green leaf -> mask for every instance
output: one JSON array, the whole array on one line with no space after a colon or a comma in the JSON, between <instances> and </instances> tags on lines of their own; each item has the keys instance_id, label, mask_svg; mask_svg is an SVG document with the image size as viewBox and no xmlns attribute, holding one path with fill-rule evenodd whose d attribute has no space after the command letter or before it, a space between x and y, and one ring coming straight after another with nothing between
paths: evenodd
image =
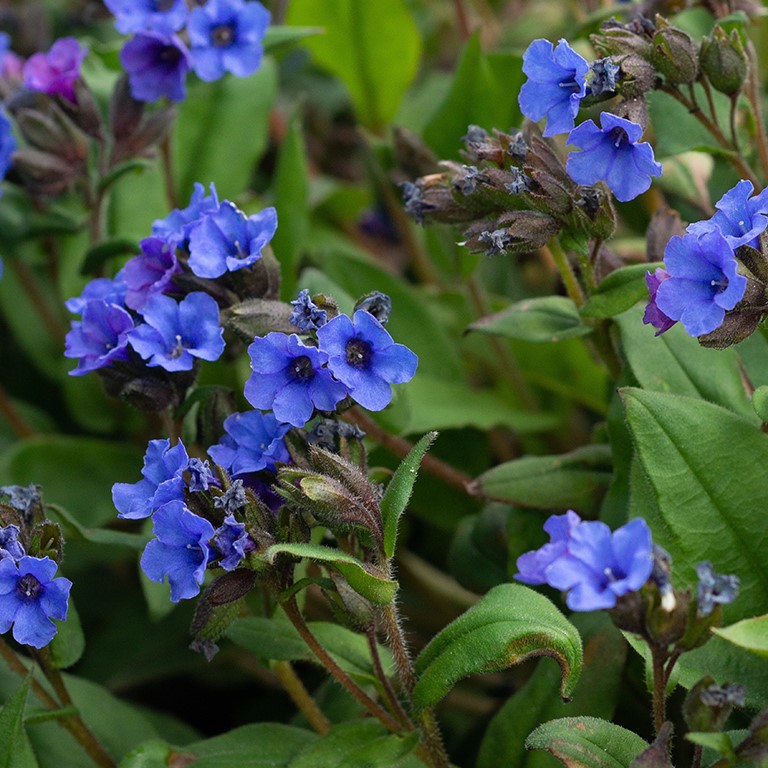
<instances>
[{"instance_id":1,"label":"green leaf","mask_svg":"<svg viewBox=\"0 0 768 768\"><path fill-rule=\"evenodd\" d=\"M423 457L437 436L437 432L430 432L419 440L399 465L388 484L380 503L384 530L384 550L387 558L391 558L394 554L399 520L409 501L417 476L419 466Z\"/></svg>"},{"instance_id":2,"label":"green leaf","mask_svg":"<svg viewBox=\"0 0 768 768\"><path fill-rule=\"evenodd\" d=\"M568 507L583 511L595 509L611 479L611 451L608 445L589 445L559 456L528 456L498 465L479 476L472 485L472 492L485 498L540 509L560 509Z\"/></svg>"},{"instance_id":3,"label":"green leaf","mask_svg":"<svg viewBox=\"0 0 768 768\"><path fill-rule=\"evenodd\" d=\"M539 661L533 674L521 689L515 692L492 719L484 736L475 768L496 768L503 765L518 768L529 768L540 765L544 756L526 752L524 744L526 737L540 723L567 716L588 716L611 719L621 692L622 675L627 653L625 640L604 612L574 614L573 621L583 638L585 664L571 702L563 703L557 696L560 681L557 668L545 660Z\"/></svg>"},{"instance_id":4,"label":"green leaf","mask_svg":"<svg viewBox=\"0 0 768 768\"><path fill-rule=\"evenodd\" d=\"M148 536L101 528L91 528L81 525L66 509L56 504L46 504L46 509L53 519L61 524L68 539L79 540L101 545L111 545L130 548L137 551L143 550L149 539Z\"/></svg>"},{"instance_id":5,"label":"green leaf","mask_svg":"<svg viewBox=\"0 0 768 768\"><path fill-rule=\"evenodd\" d=\"M647 99L651 122L654 126L655 136L654 146L656 158L660 159L692 150L719 150L712 137L706 129L686 108L670 95L660 90L648 92ZM699 91L702 103L706 102L703 92Z\"/></svg>"},{"instance_id":6,"label":"green leaf","mask_svg":"<svg viewBox=\"0 0 768 768\"><path fill-rule=\"evenodd\" d=\"M325 31L320 27L311 26L303 27L280 25L276 26L272 25L267 29L263 42L265 51L270 52L276 49L290 45L308 37L321 34Z\"/></svg>"},{"instance_id":7,"label":"green leaf","mask_svg":"<svg viewBox=\"0 0 768 768\"><path fill-rule=\"evenodd\" d=\"M713 632L731 643L764 657L768 657L768 614L743 620L726 627L714 628Z\"/></svg>"},{"instance_id":8,"label":"green leaf","mask_svg":"<svg viewBox=\"0 0 768 768\"><path fill-rule=\"evenodd\" d=\"M654 337L653 328L642 323L643 308L635 307L617 318L620 327L624 350L632 372L642 388L662 392L669 392L699 398L717 403L758 423L755 414L742 382L738 355L734 349L718 350L703 348L678 325L658 337Z\"/></svg>"},{"instance_id":9,"label":"green leaf","mask_svg":"<svg viewBox=\"0 0 768 768\"><path fill-rule=\"evenodd\" d=\"M555 756L568 768L629 768L631 761L649 746L642 738L629 730L597 718L589 717L572 717L559 719L543 724L530 734L525 743L526 749L540 749L548 751Z\"/></svg>"},{"instance_id":10,"label":"green leaf","mask_svg":"<svg viewBox=\"0 0 768 768\"><path fill-rule=\"evenodd\" d=\"M479 34L475 33L467 42L449 90L424 129L424 138L438 157L458 157L462 138L470 124L477 124L489 131L494 127L504 129L512 125L520 125L522 116L515 98L509 98L509 94L518 92L524 81L521 57L509 54L497 54L485 55L482 51Z\"/></svg>"},{"instance_id":11,"label":"green leaf","mask_svg":"<svg viewBox=\"0 0 768 768\"><path fill-rule=\"evenodd\" d=\"M734 764L738 765L738 759L735 753L733 743L730 735L726 732L717 733L707 732L689 732L685 734L686 740L698 745L706 747L712 750L717 754L732 760Z\"/></svg>"},{"instance_id":12,"label":"green leaf","mask_svg":"<svg viewBox=\"0 0 768 768\"><path fill-rule=\"evenodd\" d=\"M88 275L98 273L109 259L119 256L132 255L139 253L139 244L133 239L129 238L119 237L102 242L92 247L87 251L81 267L81 274Z\"/></svg>"},{"instance_id":13,"label":"green leaf","mask_svg":"<svg viewBox=\"0 0 768 768\"><path fill-rule=\"evenodd\" d=\"M268 135L268 121L277 86L277 68L271 57L265 57L258 72L246 78L223 78L215 82L189 81L187 98L179 105L179 115L174 127L173 157L182 205L186 204L195 182L201 182L207 188L210 181L215 181L220 199L234 199L247 188L255 165L266 147Z\"/></svg>"},{"instance_id":14,"label":"green leaf","mask_svg":"<svg viewBox=\"0 0 768 768\"><path fill-rule=\"evenodd\" d=\"M560 296L548 296L539 298L527 299L513 304L502 311L481 319L469 326L469 330L473 330L501 337L539 343L548 343L585 335L591 333L593 329L589 326L583 324L576 306L570 299Z\"/></svg>"},{"instance_id":15,"label":"green leaf","mask_svg":"<svg viewBox=\"0 0 768 768\"><path fill-rule=\"evenodd\" d=\"M358 559L340 550L313 544L293 543L271 545L262 555L269 563L273 563L275 558L283 554L301 558L307 558L334 569L343 575L351 587L362 596L378 604L389 605L394 598L398 588L397 582L372 572Z\"/></svg>"},{"instance_id":16,"label":"green leaf","mask_svg":"<svg viewBox=\"0 0 768 768\"><path fill-rule=\"evenodd\" d=\"M262 658L277 661L310 661L318 664L317 659L293 626L285 620L269 619L262 617L247 617L236 620L225 633L232 641ZM329 622L310 622L308 626L336 662L358 682L365 686L378 683L371 661L367 641L364 636L342 626ZM389 652L381 646L380 652L385 670L391 670L393 665Z\"/></svg>"},{"instance_id":17,"label":"green leaf","mask_svg":"<svg viewBox=\"0 0 768 768\"><path fill-rule=\"evenodd\" d=\"M768 462L768 441L757 426L721 407L698 399L629 388L622 390L628 423L642 467L657 501L659 515L648 520L656 542L671 552L674 575L683 583L696 584L695 563L710 560L718 573L734 573L742 580L738 601L723 607L726 620L730 621L762 613L768 603L768 562L765 557L766 536L761 525L763 514L755 500L768 497L768 477L764 469Z\"/></svg>"},{"instance_id":18,"label":"green leaf","mask_svg":"<svg viewBox=\"0 0 768 768\"><path fill-rule=\"evenodd\" d=\"M416 671L419 677L413 695L414 706L418 709L432 706L442 699L456 682L472 673L498 671L536 655L546 654L554 657L561 666L560 694L565 698L570 696L577 682L582 664L582 645L578 631L547 598L522 585L502 584L489 591L482 599L444 629L429 643L416 660Z\"/></svg>"},{"instance_id":19,"label":"green leaf","mask_svg":"<svg viewBox=\"0 0 768 768\"><path fill-rule=\"evenodd\" d=\"M368 2L362 3L357 0L293 0L289 7L286 22L295 25L319 25L325 27L325 34L308 40L304 43L319 66L340 78L346 86L360 122L374 131L381 131L395 114L405 91L417 74L421 52L421 35L405 0L390 0L386 3Z\"/></svg>"},{"instance_id":20,"label":"green leaf","mask_svg":"<svg viewBox=\"0 0 768 768\"><path fill-rule=\"evenodd\" d=\"M119 768L166 768L172 764L170 760L173 754L172 748L163 741L154 739L138 746L123 757L119 764Z\"/></svg>"},{"instance_id":21,"label":"green leaf","mask_svg":"<svg viewBox=\"0 0 768 768\"><path fill-rule=\"evenodd\" d=\"M653 272L655 268L664 266L660 263L642 263L623 267L608 274L600 283L596 291L579 310L582 317L599 318L611 318L629 309L642 299L648 297L648 292L645 276L647 271Z\"/></svg>"},{"instance_id":22,"label":"green leaf","mask_svg":"<svg viewBox=\"0 0 768 768\"><path fill-rule=\"evenodd\" d=\"M258 723L237 728L225 734L186 746L183 751L195 755L194 768L283 768L287 768L298 754L318 738L315 734L302 729L275 723Z\"/></svg>"},{"instance_id":23,"label":"green leaf","mask_svg":"<svg viewBox=\"0 0 768 768\"><path fill-rule=\"evenodd\" d=\"M24 715L27 697L30 685L30 677L28 676L17 691L8 700L0 711L0 768L38 768L38 763L36 759L24 727Z\"/></svg>"},{"instance_id":24,"label":"green leaf","mask_svg":"<svg viewBox=\"0 0 768 768\"><path fill-rule=\"evenodd\" d=\"M280 264L281 294L283 299L290 300L297 296L297 275L299 259L308 228L308 209L309 187L306 153L301 122L297 113L291 120L278 155L274 184L274 204L278 212L279 225L272 242L273 250Z\"/></svg>"},{"instance_id":25,"label":"green leaf","mask_svg":"<svg viewBox=\"0 0 768 768\"><path fill-rule=\"evenodd\" d=\"M400 763L400 759L410 753L416 745L418 738L416 731L404 736L389 734L378 722L371 720L364 720L337 724L325 735L302 751L290 764L290 768L370 768L396 768Z\"/></svg>"},{"instance_id":26,"label":"green leaf","mask_svg":"<svg viewBox=\"0 0 768 768\"><path fill-rule=\"evenodd\" d=\"M57 632L49 646L54 667L58 669L65 669L74 665L82 656L85 646L85 639L78 613L71 596L68 603L67 619L63 621L56 621Z\"/></svg>"}]
</instances>

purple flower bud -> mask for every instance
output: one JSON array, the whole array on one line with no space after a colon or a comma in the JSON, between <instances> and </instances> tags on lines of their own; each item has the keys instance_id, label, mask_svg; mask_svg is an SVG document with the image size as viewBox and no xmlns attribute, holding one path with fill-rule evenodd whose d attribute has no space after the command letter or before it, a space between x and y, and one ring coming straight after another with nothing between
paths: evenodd
<instances>
[{"instance_id":1,"label":"purple flower bud","mask_svg":"<svg viewBox=\"0 0 768 768\"><path fill-rule=\"evenodd\" d=\"M82 47L76 39L67 36L56 41L47 53L37 53L31 56L25 63L23 67L23 85L30 90L42 92L51 95L59 95L72 103L76 103L76 97L74 89L74 82L79 77L81 64L88 52L87 47Z\"/></svg>"},{"instance_id":2,"label":"purple flower bud","mask_svg":"<svg viewBox=\"0 0 768 768\"><path fill-rule=\"evenodd\" d=\"M662 268L657 268L653 274L646 272L646 283L648 288L650 299L645 311L643 319L643 324L650 324L657 329L656 336L660 335L676 324L677 321L670 318L659 309L656 303L656 297L658 289L663 281L669 279L670 275Z\"/></svg>"}]
</instances>

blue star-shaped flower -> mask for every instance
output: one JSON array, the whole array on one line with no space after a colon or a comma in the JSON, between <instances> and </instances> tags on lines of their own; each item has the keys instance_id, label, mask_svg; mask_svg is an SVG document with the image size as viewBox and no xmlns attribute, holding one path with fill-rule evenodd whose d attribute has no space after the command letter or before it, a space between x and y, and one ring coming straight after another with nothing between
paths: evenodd
<instances>
[{"instance_id":1,"label":"blue star-shaped flower","mask_svg":"<svg viewBox=\"0 0 768 768\"><path fill-rule=\"evenodd\" d=\"M283 438L290 428L289 424L279 423L271 412L265 414L258 411L231 414L224 422L223 426L226 433L218 444L210 447L208 453L214 461L233 475L241 475L264 470L275 471L275 462L287 463L290 457Z\"/></svg>"},{"instance_id":2,"label":"blue star-shaped flower","mask_svg":"<svg viewBox=\"0 0 768 768\"><path fill-rule=\"evenodd\" d=\"M521 88L518 99L522 113L531 120L537 121L546 117L547 122L543 135L547 137L570 131L574 126L574 119L578 111L580 102L586 94L586 76L589 70L589 65L586 60L573 50L565 40L561 39L555 48L547 39L537 39L531 43L523 56L523 71L529 79Z\"/></svg>"},{"instance_id":3,"label":"blue star-shaped flower","mask_svg":"<svg viewBox=\"0 0 768 768\"><path fill-rule=\"evenodd\" d=\"M125 297L125 303L129 308L138 310L142 308L152 294L165 292L170 286L174 275L182 271L175 254L163 239L155 237L144 238L140 243L141 254L129 260L125 265L122 271L122 276L127 289Z\"/></svg>"},{"instance_id":4,"label":"blue star-shaped flower","mask_svg":"<svg viewBox=\"0 0 768 768\"><path fill-rule=\"evenodd\" d=\"M152 225L152 235L165 240L171 250L178 248L187 248L190 227L204 215L218 209L220 203L214 183L210 182L210 194L206 196L204 186L196 181L188 206L182 209L174 209L166 218L155 220Z\"/></svg>"},{"instance_id":5,"label":"blue star-shaped flower","mask_svg":"<svg viewBox=\"0 0 768 768\"><path fill-rule=\"evenodd\" d=\"M192 61L189 51L177 35L166 35L155 32L138 32L122 49L119 56L121 65L128 75L131 93L134 99L145 102L154 102L165 96L174 101L182 101L186 96L185 86L186 76L190 69Z\"/></svg>"},{"instance_id":6,"label":"blue star-shaped flower","mask_svg":"<svg viewBox=\"0 0 768 768\"><path fill-rule=\"evenodd\" d=\"M152 31L164 34L168 34L178 31L185 25L188 13L185 0L104 0L105 4L115 17L115 28L122 34L129 34L141 31Z\"/></svg>"},{"instance_id":7,"label":"blue star-shaped flower","mask_svg":"<svg viewBox=\"0 0 768 768\"><path fill-rule=\"evenodd\" d=\"M681 322L689 334L696 337L712 332L722 324L726 310L732 310L743 296L747 283L746 277L738 273L738 265L731 247L718 229L698 235L694 234L672 237L666 247L664 255L665 267L669 277L658 286L655 298L656 305L668 318Z\"/></svg>"},{"instance_id":8,"label":"blue star-shaped flower","mask_svg":"<svg viewBox=\"0 0 768 768\"><path fill-rule=\"evenodd\" d=\"M568 144L580 148L582 152L572 152L568 155L566 168L570 176L580 184L591 185L604 180L619 201L625 202L633 199L647 190L651 183L651 177L661 175L662 165L655 161L652 146L646 142L638 143L642 133L641 125L604 111L601 115L601 129L590 119L572 130L568 138Z\"/></svg>"}]
</instances>

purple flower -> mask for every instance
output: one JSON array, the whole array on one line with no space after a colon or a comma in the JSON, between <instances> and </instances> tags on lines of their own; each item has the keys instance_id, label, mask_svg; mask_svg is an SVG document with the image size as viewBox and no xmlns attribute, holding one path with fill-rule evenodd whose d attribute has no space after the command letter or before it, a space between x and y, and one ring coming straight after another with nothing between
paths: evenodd
<instances>
[{"instance_id":1,"label":"purple flower","mask_svg":"<svg viewBox=\"0 0 768 768\"><path fill-rule=\"evenodd\" d=\"M591 521L582 522L570 516L553 516L547 521L552 541L535 552L527 553L517 560L521 573L514 578L532 584L546 583L557 589L568 591L566 602L571 611L589 611L615 607L617 598L630 592L639 590L649 578L653 565L653 548L650 531L644 520L637 518L613 532L603 522Z\"/></svg>"},{"instance_id":2,"label":"purple flower","mask_svg":"<svg viewBox=\"0 0 768 768\"><path fill-rule=\"evenodd\" d=\"M175 35L166 36L155 32L139 32L123 48L120 53L120 61L129 78L129 84L132 96L138 101L153 102L165 97L175 101L182 101L185 97L185 82L186 76L191 67L191 56L181 39Z\"/></svg>"},{"instance_id":3,"label":"purple flower","mask_svg":"<svg viewBox=\"0 0 768 768\"><path fill-rule=\"evenodd\" d=\"M569 153L567 160L567 171L578 184L590 185L602 180L607 184L619 201L625 202L633 199L648 189L651 183L651 176L660 176L662 171L662 165L655 161L652 146L646 142L637 143L643 133L640 125L604 111L601 115L601 130L589 119L571 131L567 143L584 151Z\"/></svg>"},{"instance_id":4,"label":"purple flower","mask_svg":"<svg viewBox=\"0 0 768 768\"><path fill-rule=\"evenodd\" d=\"M323 367L328 360L328 355L322 351L302 343L298 336L273 332L264 337L255 339L248 349L253 373L245 384L245 398L257 408L273 411L277 420L302 428L311 418L315 407L320 410L331 411L347 395L347 387L333 378L330 371Z\"/></svg>"},{"instance_id":5,"label":"purple flower","mask_svg":"<svg viewBox=\"0 0 768 768\"><path fill-rule=\"evenodd\" d=\"M722 324L726 310L733 309L743 296L747 283L746 278L738 273L738 266L731 247L718 229L698 235L694 234L672 237L666 247L664 257L666 270L669 275L657 288L655 299L658 309L672 320L681 322L691 336L700 336L711 332Z\"/></svg>"},{"instance_id":6,"label":"purple flower","mask_svg":"<svg viewBox=\"0 0 768 768\"><path fill-rule=\"evenodd\" d=\"M144 238L140 243L141 254L129 260L123 269L122 274L127 290L125 297L125 303L130 309L140 310L151 296L157 293L163 293L171 286L173 277L183 271L175 255L164 240L156 237Z\"/></svg>"},{"instance_id":7,"label":"purple flower","mask_svg":"<svg viewBox=\"0 0 768 768\"><path fill-rule=\"evenodd\" d=\"M223 525L216 529L214 536L211 542L220 555L219 565L225 570L230 571L234 570L247 553L255 549L255 543L246 531L244 523L238 521L230 514L225 519Z\"/></svg>"},{"instance_id":8,"label":"purple flower","mask_svg":"<svg viewBox=\"0 0 768 768\"><path fill-rule=\"evenodd\" d=\"M562 38L555 49L549 40L537 39L531 43L523 56L523 71L529 79L521 88L518 99L522 113L531 120L537 121L545 117L547 122L543 135L547 137L570 131L574 126L574 119L578 111L580 102L586 94L586 77L589 67L587 61L572 49Z\"/></svg>"},{"instance_id":9,"label":"purple flower","mask_svg":"<svg viewBox=\"0 0 768 768\"><path fill-rule=\"evenodd\" d=\"M316 330L327 322L327 314L326 310L321 309L313 302L307 289L302 289L296 299L290 302L294 309L293 310L289 320L294 325L301 331L306 333L311 331Z\"/></svg>"},{"instance_id":10,"label":"purple flower","mask_svg":"<svg viewBox=\"0 0 768 768\"><path fill-rule=\"evenodd\" d=\"M170 372L176 371L191 370L196 358L213 361L219 358L224 349L223 330L219 324L219 310L216 301L206 293L194 292L189 294L180 302L162 294L153 294L141 310L144 322L129 333L128 342L147 362L150 367L161 367Z\"/></svg>"},{"instance_id":11,"label":"purple flower","mask_svg":"<svg viewBox=\"0 0 768 768\"><path fill-rule=\"evenodd\" d=\"M768 221L768 188L750 198L754 188L750 180L741 180L716 203L717 212L709 219L688 225L687 232L698 235L717 229L722 233L728 243L734 250L741 245L748 245L759 249L759 235L767 229Z\"/></svg>"},{"instance_id":12,"label":"purple flower","mask_svg":"<svg viewBox=\"0 0 768 768\"><path fill-rule=\"evenodd\" d=\"M39 648L46 646L56 634L57 628L52 619L66 620L69 594L72 584L71 580L61 577L54 578L58 565L51 559L22 556L17 564L12 558L0 558L0 634L6 633L13 626L13 637L19 643Z\"/></svg>"},{"instance_id":13,"label":"purple flower","mask_svg":"<svg viewBox=\"0 0 768 768\"><path fill-rule=\"evenodd\" d=\"M551 515L542 527L550 536L550 543L543 545L540 549L523 554L517 560L517 567L519 572L514 578L526 584L538 585L547 583L547 569L555 560L564 555L571 530L582 521L578 514L569 509L564 515Z\"/></svg>"},{"instance_id":14,"label":"purple flower","mask_svg":"<svg viewBox=\"0 0 768 768\"><path fill-rule=\"evenodd\" d=\"M35 53L25 63L23 67L23 85L30 90L42 92L52 95L59 95L73 103L77 102L73 84L79 76L81 64L88 52L87 47L82 47L76 39L67 36L56 41L47 53Z\"/></svg>"},{"instance_id":15,"label":"purple flower","mask_svg":"<svg viewBox=\"0 0 768 768\"><path fill-rule=\"evenodd\" d=\"M163 34L170 34L179 30L185 25L188 13L185 0L103 0L105 4L115 17L115 28L122 34L130 34L142 31L151 31Z\"/></svg>"},{"instance_id":16,"label":"purple flower","mask_svg":"<svg viewBox=\"0 0 768 768\"><path fill-rule=\"evenodd\" d=\"M130 314L122 307L99 300L91 300L85 304L81 321L73 321L65 339L65 357L79 359L77 367L69 372L70 375L79 376L100 368L110 366L113 362L127 359L129 335L135 326Z\"/></svg>"},{"instance_id":17,"label":"purple flower","mask_svg":"<svg viewBox=\"0 0 768 768\"><path fill-rule=\"evenodd\" d=\"M665 332L677 322L669 317L660 310L656 303L656 297L659 286L671 276L662 268L657 268L653 274L646 272L646 283L648 288L650 300L646 307L643 319L643 324L650 324L657 329L655 337Z\"/></svg>"},{"instance_id":18,"label":"purple flower","mask_svg":"<svg viewBox=\"0 0 768 768\"><path fill-rule=\"evenodd\" d=\"M20 530L18 526L11 524L4 527L0 527L0 560L7 558L12 558L15 562L26 554L24 548L18 540Z\"/></svg>"},{"instance_id":19,"label":"purple flower","mask_svg":"<svg viewBox=\"0 0 768 768\"><path fill-rule=\"evenodd\" d=\"M208 562L215 556L209 543L214 534L214 529L210 522L190 511L182 501L170 501L157 510L153 519L153 530L156 538L148 543L141 558L141 567L150 580L160 583L167 577L171 587L171 602L177 602L182 599L189 599L199 594Z\"/></svg>"},{"instance_id":20,"label":"purple flower","mask_svg":"<svg viewBox=\"0 0 768 768\"><path fill-rule=\"evenodd\" d=\"M189 458L185 447L181 441L172 447L168 438L149 441L144 460L144 465L142 471L143 479L133 484L123 483L115 483L112 488L112 498L120 518L135 519L146 518L158 508L171 501L184 499L184 483L183 472L188 468Z\"/></svg>"},{"instance_id":21,"label":"purple flower","mask_svg":"<svg viewBox=\"0 0 768 768\"><path fill-rule=\"evenodd\" d=\"M218 80L227 71L239 77L245 77L256 71L260 65L263 52L262 41L270 21L270 13L258 2L246 2L242 0L209 0L204 6L195 8L191 13L187 27L195 72L204 81Z\"/></svg>"},{"instance_id":22,"label":"purple flower","mask_svg":"<svg viewBox=\"0 0 768 768\"><path fill-rule=\"evenodd\" d=\"M214 183L210 182L210 195L206 196L204 186L196 181L189 205L183 209L175 209L166 218L155 220L152 225L152 235L166 241L171 250L178 248L186 248L190 226L205 214L216 210L220 206Z\"/></svg>"},{"instance_id":23,"label":"purple flower","mask_svg":"<svg viewBox=\"0 0 768 768\"><path fill-rule=\"evenodd\" d=\"M336 378L347 386L353 399L367 409L377 411L387 406L392 398L390 384L407 382L414 376L418 363L418 358L411 350L401 344L394 343L392 338L379 321L366 311L358 310L351 321L347 315L338 315L317 331L320 350L328 354L328 366Z\"/></svg>"},{"instance_id":24,"label":"purple flower","mask_svg":"<svg viewBox=\"0 0 768 768\"><path fill-rule=\"evenodd\" d=\"M219 444L209 447L208 453L216 463L234 475L241 475L266 469L275 471L275 462L288 463L290 457L283 439L290 428L289 424L279 423L272 413L263 414L259 411L231 414L224 422L223 426L226 433Z\"/></svg>"},{"instance_id":25,"label":"purple flower","mask_svg":"<svg viewBox=\"0 0 768 768\"><path fill-rule=\"evenodd\" d=\"M251 265L261 258L261 251L274 235L277 227L277 218L275 208L267 208L256 214L248 217L229 201L223 201L217 210L207 213L189 227L189 265L194 274L200 277L211 278L218 277L228 271L234 271Z\"/></svg>"},{"instance_id":26,"label":"purple flower","mask_svg":"<svg viewBox=\"0 0 768 768\"><path fill-rule=\"evenodd\" d=\"M123 280L121 271L114 279L104 278L95 278L88 283L79 297L70 298L65 303L66 308L71 312L77 314L82 314L88 302L92 300L102 300L108 304L124 306L127 287Z\"/></svg>"},{"instance_id":27,"label":"purple flower","mask_svg":"<svg viewBox=\"0 0 768 768\"><path fill-rule=\"evenodd\" d=\"M21 82L23 77L23 60L11 50L11 38L6 32L0 32L0 77Z\"/></svg>"}]
</instances>

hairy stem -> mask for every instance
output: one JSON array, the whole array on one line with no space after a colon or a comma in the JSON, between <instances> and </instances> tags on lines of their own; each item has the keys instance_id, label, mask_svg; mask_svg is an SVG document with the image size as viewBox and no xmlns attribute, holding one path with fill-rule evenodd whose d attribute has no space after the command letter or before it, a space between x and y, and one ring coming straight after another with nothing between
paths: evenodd
<instances>
[{"instance_id":1,"label":"hairy stem","mask_svg":"<svg viewBox=\"0 0 768 768\"><path fill-rule=\"evenodd\" d=\"M568 295L577 307L581 307L585 301L585 297L582 289L577 279L570 262L557 237L553 237L549 242L542 250L546 250L556 265L560 274Z\"/></svg>"},{"instance_id":2,"label":"hairy stem","mask_svg":"<svg viewBox=\"0 0 768 768\"><path fill-rule=\"evenodd\" d=\"M331 727L331 723L320 709L294 670L290 662L278 661L273 664L273 669L286 692L313 729L320 735L327 734Z\"/></svg>"},{"instance_id":3,"label":"hairy stem","mask_svg":"<svg viewBox=\"0 0 768 768\"><path fill-rule=\"evenodd\" d=\"M389 706L390 710L404 725L410 728L414 727L408 715L402 706L391 684L382 664L377 641L375 629L371 626L365 632L375 672L382 685L384 696Z\"/></svg>"},{"instance_id":4,"label":"hairy stem","mask_svg":"<svg viewBox=\"0 0 768 768\"><path fill-rule=\"evenodd\" d=\"M666 655L664 652L652 646L651 650L652 656L653 678L653 707L654 725L655 733L658 734L666 719L666 683L667 679L665 667Z\"/></svg>"}]
</instances>

